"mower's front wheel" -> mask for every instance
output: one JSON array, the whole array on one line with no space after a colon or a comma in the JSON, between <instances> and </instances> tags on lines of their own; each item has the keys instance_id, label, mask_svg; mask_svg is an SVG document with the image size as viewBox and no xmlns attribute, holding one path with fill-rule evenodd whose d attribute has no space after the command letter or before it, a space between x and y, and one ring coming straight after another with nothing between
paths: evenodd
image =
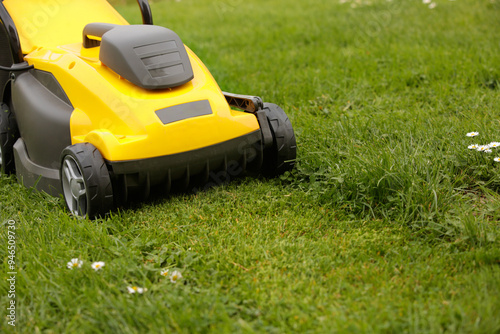
<instances>
[{"instance_id":1,"label":"mower's front wheel","mask_svg":"<svg viewBox=\"0 0 500 334\"><path fill-rule=\"evenodd\" d=\"M67 207L72 214L79 217L95 218L99 216L103 216L111 210L113 206L113 193L110 176L107 167L99 150L89 143L81 143L66 147L61 154L61 159L60 176L63 194Z\"/></svg>"},{"instance_id":2,"label":"mower's front wheel","mask_svg":"<svg viewBox=\"0 0 500 334\"><path fill-rule=\"evenodd\" d=\"M17 128L17 124L15 120L14 115L9 108L8 104L0 103L0 174L11 174L15 172L14 151L13 147L15 142L19 137L19 132Z\"/></svg>"},{"instance_id":3,"label":"mower's front wheel","mask_svg":"<svg viewBox=\"0 0 500 334\"><path fill-rule=\"evenodd\" d=\"M294 131L291 123L287 115L280 107L275 104L269 103L264 103L264 108L270 127L273 139L272 145L264 150L264 158L263 173L270 176L277 176L293 169L295 165L296 155L296 141Z\"/></svg>"}]
</instances>

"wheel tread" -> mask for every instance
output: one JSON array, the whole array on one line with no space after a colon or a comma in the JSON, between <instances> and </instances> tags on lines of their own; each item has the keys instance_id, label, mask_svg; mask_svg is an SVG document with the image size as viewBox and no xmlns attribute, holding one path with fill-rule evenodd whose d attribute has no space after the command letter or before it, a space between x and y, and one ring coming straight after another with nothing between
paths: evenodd
<instances>
[{"instance_id":1,"label":"wheel tread","mask_svg":"<svg viewBox=\"0 0 500 334\"><path fill-rule=\"evenodd\" d=\"M297 149L295 136L291 122L283 110L277 105L269 103L265 103L264 106L273 137L273 146L265 152L265 159L264 173L274 176L282 174L294 168L295 164L296 154Z\"/></svg>"}]
</instances>

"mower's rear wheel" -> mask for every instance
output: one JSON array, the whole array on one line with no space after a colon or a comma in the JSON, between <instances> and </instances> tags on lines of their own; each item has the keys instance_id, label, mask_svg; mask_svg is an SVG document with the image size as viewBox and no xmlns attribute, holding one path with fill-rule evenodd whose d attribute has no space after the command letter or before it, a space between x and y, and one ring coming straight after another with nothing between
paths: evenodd
<instances>
[{"instance_id":1,"label":"mower's rear wheel","mask_svg":"<svg viewBox=\"0 0 500 334\"><path fill-rule=\"evenodd\" d=\"M272 146L264 150L264 159L263 172L265 175L274 176L280 175L293 169L295 165L296 155L296 141L294 131L291 123L287 115L280 107L275 104L269 103L264 103L264 108L270 127L273 139Z\"/></svg>"},{"instance_id":2,"label":"mower's rear wheel","mask_svg":"<svg viewBox=\"0 0 500 334\"><path fill-rule=\"evenodd\" d=\"M15 142L19 137L19 133L15 119L13 114L7 104L1 103L0 106L0 174L11 174L15 172L14 150L13 147Z\"/></svg>"},{"instance_id":3,"label":"mower's rear wheel","mask_svg":"<svg viewBox=\"0 0 500 334\"><path fill-rule=\"evenodd\" d=\"M62 151L61 158L60 177L63 191L63 195L68 209L74 216L93 218L103 216L111 210L113 206L113 194L110 176L107 167L99 150L89 143L82 143L69 146Z\"/></svg>"}]
</instances>

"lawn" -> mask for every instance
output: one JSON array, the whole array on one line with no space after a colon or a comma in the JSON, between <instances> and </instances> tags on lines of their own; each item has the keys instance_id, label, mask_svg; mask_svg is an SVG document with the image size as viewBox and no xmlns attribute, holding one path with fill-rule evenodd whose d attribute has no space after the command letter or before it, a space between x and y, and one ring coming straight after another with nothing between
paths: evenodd
<instances>
[{"instance_id":1,"label":"lawn","mask_svg":"<svg viewBox=\"0 0 500 334\"><path fill-rule=\"evenodd\" d=\"M2 263L0 332L15 332L7 322L8 289L7 240L9 222L16 221L16 331L23 333L482 333L500 333L500 161L500 147L485 154L467 146L500 141L500 0L434 0L435 9L419 0L322 0L300 1L272 0L184 0L180 1L155 1L152 6L155 23L172 29L203 60L224 91L262 96L264 100L280 104L290 117L297 136L298 158L296 170L278 178L250 177L236 179L203 192L160 196L116 210L110 216L93 221L76 219L68 214L62 200L18 186L14 177L0 176L1 259ZM116 8L132 23L142 22L134 1L116 1ZM160 273L167 269L183 274L175 283ZM72 257L83 261L81 268L66 268ZM148 289L143 294L127 292L130 285ZM90 266L100 260L106 264L97 272ZM474 130L480 133L474 138L465 135Z\"/></svg>"}]
</instances>

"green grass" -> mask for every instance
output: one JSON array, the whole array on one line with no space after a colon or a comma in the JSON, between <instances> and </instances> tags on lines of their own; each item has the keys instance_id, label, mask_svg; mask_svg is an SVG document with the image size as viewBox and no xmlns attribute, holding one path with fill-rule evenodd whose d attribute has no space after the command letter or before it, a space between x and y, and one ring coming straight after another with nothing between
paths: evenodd
<instances>
[{"instance_id":1,"label":"green grass","mask_svg":"<svg viewBox=\"0 0 500 334\"><path fill-rule=\"evenodd\" d=\"M500 151L488 154L467 150L468 144L500 141L500 1L483 0L435 1L439 5L432 10L418 0L375 0L355 8L337 1L234 0L154 1L153 8L155 23L172 28L204 61L224 91L259 95L282 106L293 121L299 149L297 169L278 179L243 178L200 193L157 198L113 213L108 218L95 221L78 220L68 215L62 201L18 186L13 177L0 177L0 216L2 241L7 239L7 219L17 221L17 331L25 333L212 333L296 333L500 333L500 164L493 161ZM3 267L0 301L4 315L7 302L7 241L0 248ZM123 1L116 8L133 23L141 23L135 3ZM175 285L159 274L163 268L180 269L184 278ZM65 263L76 256L85 262L81 269L68 270ZM141 296L126 293L130 284L148 288ZM96 273L89 267L93 261L105 261L105 267ZM13 331L2 316L0 332ZM479 130L480 136L470 140L465 133Z\"/></svg>"}]
</instances>

